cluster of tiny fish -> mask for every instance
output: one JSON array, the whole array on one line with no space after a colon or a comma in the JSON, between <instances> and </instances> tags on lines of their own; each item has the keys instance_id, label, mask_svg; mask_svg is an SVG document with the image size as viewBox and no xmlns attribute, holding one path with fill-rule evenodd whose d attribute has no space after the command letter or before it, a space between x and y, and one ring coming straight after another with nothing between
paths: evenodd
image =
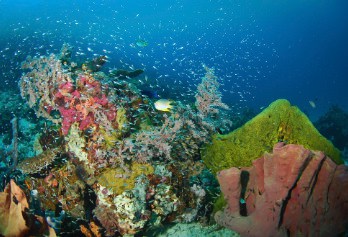
<instances>
[{"instance_id":1,"label":"cluster of tiny fish","mask_svg":"<svg viewBox=\"0 0 348 237\"><path fill-rule=\"evenodd\" d=\"M0 73L1 77L0 88L5 88L9 85L15 87L21 73L19 64L24 60L27 55L39 56L58 52L63 43L68 43L75 47L73 57L76 61L90 59L103 55L107 57L108 62L104 67L107 72L116 69L133 70L139 68L143 69L147 72L137 82L142 89L156 91L159 96L169 95L171 99L186 101L193 97L195 89L200 80L203 63L216 69L216 75L222 79L222 92L225 96L224 100L235 110L244 105L247 100L252 98L253 82L266 76L268 70L267 57L265 53L274 54L273 50L267 45L256 37L253 32L261 31L253 18L246 22L241 23L234 15L234 10L218 0L211 9L175 1L170 4L162 4L155 1L143 2L141 8L133 5L107 4L99 1L80 4L76 2L72 3L37 3L31 0L13 8L21 8L21 17L12 17L11 12L3 13L4 20L0 29L6 39L2 39L0 46ZM193 14L181 16L178 12L187 12L190 7L194 9Z\"/></svg>"}]
</instances>

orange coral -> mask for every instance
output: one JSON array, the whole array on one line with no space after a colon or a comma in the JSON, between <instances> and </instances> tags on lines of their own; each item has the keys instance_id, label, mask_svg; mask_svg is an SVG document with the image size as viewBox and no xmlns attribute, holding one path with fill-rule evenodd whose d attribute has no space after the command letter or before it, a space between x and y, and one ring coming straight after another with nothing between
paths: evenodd
<instances>
[{"instance_id":1,"label":"orange coral","mask_svg":"<svg viewBox=\"0 0 348 237\"><path fill-rule=\"evenodd\" d=\"M101 235L99 226L97 225L92 221L91 223L90 221L89 228L85 227L84 225L80 225L80 229L82 233L83 234L87 237L99 237L103 236Z\"/></svg>"},{"instance_id":2,"label":"orange coral","mask_svg":"<svg viewBox=\"0 0 348 237\"><path fill-rule=\"evenodd\" d=\"M87 237L93 237L93 235L89 229L83 225L80 225L80 229L83 235Z\"/></svg>"},{"instance_id":3,"label":"orange coral","mask_svg":"<svg viewBox=\"0 0 348 237\"><path fill-rule=\"evenodd\" d=\"M29 230L31 234L37 236L41 236L49 234L49 237L55 237L56 235L54 230L48 226L47 222L45 218L27 213L27 210L29 210L29 205L26 198L25 194L19 186L18 187L12 179L9 184L5 187L4 192L0 192L0 236L13 237L18 237L27 236ZM40 223L40 225L36 224Z\"/></svg>"},{"instance_id":4,"label":"orange coral","mask_svg":"<svg viewBox=\"0 0 348 237\"><path fill-rule=\"evenodd\" d=\"M0 234L7 237L16 236L23 236L29 231L29 227L27 226L24 218L22 212L24 212L26 208L29 208L29 206L24 193L15 183L12 179L3 191L5 192L0 193Z\"/></svg>"}]
</instances>

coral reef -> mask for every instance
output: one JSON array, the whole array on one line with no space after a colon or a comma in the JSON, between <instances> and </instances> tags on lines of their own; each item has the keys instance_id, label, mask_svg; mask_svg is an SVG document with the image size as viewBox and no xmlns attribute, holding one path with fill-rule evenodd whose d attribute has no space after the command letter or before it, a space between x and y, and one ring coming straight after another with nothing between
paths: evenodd
<instances>
[{"instance_id":1,"label":"coral reef","mask_svg":"<svg viewBox=\"0 0 348 237\"><path fill-rule=\"evenodd\" d=\"M162 158L168 160L173 160L176 156L182 160L186 160L194 157L199 152L199 148L204 144L209 142L213 134L220 130L226 129L231 122L223 117L223 110L229 109L228 106L221 102L221 93L218 92L219 85L217 78L214 74L214 70L204 66L206 73L201 82L198 86L198 90L196 96L196 111L193 111L189 106L185 106L179 103L176 104L176 109L169 117L164 114L164 121L161 126L155 126L148 130L142 130L135 134L136 143L134 155L139 162L147 162L152 159L157 158Z\"/></svg>"},{"instance_id":2,"label":"coral reef","mask_svg":"<svg viewBox=\"0 0 348 237\"><path fill-rule=\"evenodd\" d=\"M21 95L35 111L38 117L43 117L60 126L60 130L63 137L59 137L59 141L65 140L62 145L66 145L66 151L70 154L87 163L96 166L105 166L109 163L116 162L113 158L115 151L110 150L115 142L110 139L116 139L123 133L118 128L117 119L123 122L127 121L121 115L126 116L124 112L118 117L116 105L111 103L107 97L108 86L102 84L87 72L81 72L76 70L72 71L67 58L69 54L62 54L57 56L52 54L48 57L32 58L28 58L22 65L24 69L29 69L30 71L23 75L20 82ZM63 56L65 57L65 64L58 58ZM102 155L100 151L106 148L112 152L105 151ZM103 137L111 137L108 139L103 140Z\"/></svg>"},{"instance_id":3,"label":"coral reef","mask_svg":"<svg viewBox=\"0 0 348 237\"><path fill-rule=\"evenodd\" d=\"M173 191L173 189L171 185L163 184L165 183L161 183L156 186L154 190L153 201L151 207L152 211L157 214L158 218L157 219L158 224L170 214L176 211L177 211L179 203L179 199Z\"/></svg>"},{"instance_id":4,"label":"coral reef","mask_svg":"<svg viewBox=\"0 0 348 237\"><path fill-rule=\"evenodd\" d=\"M215 135L211 144L208 144L202 151L202 158L207 166L214 172L232 167L250 166L252 162L266 151L270 152L274 144L280 141L283 141L289 144L300 144L309 149L322 151L332 158L336 163L341 164L340 151L329 141L319 133L307 117L295 106L291 106L287 100L281 99L272 103L269 107L265 109L259 114L240 128L226 135Z\"/></svg>"},{"instance_id":5,"label":"coral reef","mask_svg":"<svg viewBox=\"0 0 348 237\"><path fill-rule=\"evenodd\" d=\"M76 82L77 88L74 90L74 85L70 82L62 83L59 87L58 91L55 95L55 104L62 117L62 131L64 135L68 134L71 125L76 122L79 124L79 129L83 131L92 126L101 126L108 131L112 131L117 125L113 123L116 116L116 108L113 104L109 103L107 98L103 92L102 93L101 83L90 76L80 74Z\"/></svg>"},{"instance_id":6,"label":"coral reef","mask_svg":"<svg viewBox=\"0 0 348 237\"><path fill-rule=\"evenodd\" d=\"M348 191L348 170L346 166L342 165L337 166L333 161L322 152L310 151L299 145L286 145L279 143L274 146L273 154L267 154L260 158L253 161L253 167L238 169L233 167L218 173L218 179L223 193L227 201L228 205L223 212L216 213L215 218L218 223L234 230L245 236L260 236L260 232L265 236L335 236L347 230L348 222Z\"/></svg>"},{"instance_id":7,"label":"coral reef","mask_svg":"<svg viewBox=\"0 0 348 237\"><path fill-rule=\"evenodd\" d=\"M205 218L205 214L209 212L209 205L212 206L207 201L211 195L207 184L198 183L198 177L202 172L203 167L200 162L194 163L187 161L187 163L167 166L157 165L155 171L146 175L142 174L137 175L133 184L127 185L120 187L126 181L127 177L123 177L125 173L109 177L114 181L108 183L116 183L119 179L121 184L117 184L118 190L114 187L109 188L101 185L106 180L99 180L98 185L99 189L96 192L98 196L97 205L94 211L95 216L105 229L108 236L118 231L124 234L128 233L140 233L147 224L150 226L159 226L166 221L190 222ZM111 168L107 173L113 173ZM192 182L187 181L192 179L196 181ZM142 167L138 163L137 166ZM127 179L135 179L131 177Z\"/></svg>"},{"instance_id":8,"label":"coral reef","mask_svg":"<svg viewBox=\"0 0 348 237\"><path fill-rule=\"evenodd\" d=\"M223 111L228 108L221 100L221 94L218 90L219 84L213 70L205 67L206 73L198 87L195 106L184 105L178 100L170 113L161 113L155 110L154 103L141 92L127 77L138 76L141 71L134 71L127 75L107 75L91 65L106 59L102 57L80 67L71 60L71 52L69 47L63 46L61 54L37 58L27 58L22 67L29 70L21 77L20 84L21 94L38 117L42 117L48 122L38 134L35 145L42 153L30 159L25 159L17 166L25 178L24 182L27 193L36 193L40 208L56 212L62 209L68 217L84 222L76 224L79 233L83 232L87 236L99 233L92 222L99 226L107 236L135 234L140 234L149 226L159 226L164 222L190 222L199 220L207 223L212 208L212 196L216 195L217 183L207 182L207 170L199 159L199 150L202 145L210 141L212 134L223 129L228 122L223 119ZM70 224L66 221L62 224L66 227Z\"/></svg>"},{"instance_id":9,"label":"coral reef","mask_svg":"<svg viewBox=\"0 0 348 237\"><path fill-rule=\"evenodd\" d=\"M65 136L66 148L67 152L71 152L79 161L88 162L88 154L85 150L86 146L86 142L84 137L82 136L82 132L79 130L77 122L71 125L71 126L69 134Z\"/></svg>"},{"instance_id":10,"label":"coral reef","mask_svg":"<svg viewBox=\"0 0 348 237\"><path fill-rule=\"evenodd\" d=\"M28 103L31 108L35 108L36 115L39 117L44 117L57 124L61 124L62 132L66 136L68 133L71 125L76 121L79 125L80 130L84 130L92 126L101 126L107 131L116 129L117 124L112 124L116 117L116 107L108 101L104 88L102 88L101 83L88 74L79 74L77 80L73 80L70 73L67 73L61 62L56 55L52 54L48 57L32 58L28 57L26 61L22 64L23 69L30 69L30 71L21 77L20 84L21 95ZM53 111L59 111L61 118L55 118Z\"/></svg>"},{"instance_id":11,"label":"coral reef","mask_svg":"<svg viewBox=\"0 0 348 237\"><path fill-rule=\"evenodd\" d=\"M27 57L26 61L22 63L22 68L31 70L28 73L22 76L20 82L19 82L21 93L22 98L26 100L31 108L35 108L35 110L37 117L42 117L46 118L55 123L59 123L61 120L56 118L50 113L54 107L56 109L54 101L54 95L59 86L66 83L72 83L72 80L69 74L64 73L63 65L61 63L53 53L49 57L45 57L35 58Z\"/></svg>"}]
</instances>

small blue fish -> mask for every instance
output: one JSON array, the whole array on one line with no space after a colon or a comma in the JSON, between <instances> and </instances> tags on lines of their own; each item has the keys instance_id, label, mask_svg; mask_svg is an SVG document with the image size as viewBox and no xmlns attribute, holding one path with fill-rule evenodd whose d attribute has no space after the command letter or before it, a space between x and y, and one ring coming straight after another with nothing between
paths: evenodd
<instances>
[{"instance_id":1,"label":"small blue fish","mask_svg":"<svg viewBox=\"0 0 348 237\"><path fill-rule=\"evenodd\" d=\"M138 39L136 42L136 45L139 47L144 47L148 46L148 42L142 39Z\"/></svg>"}]
</instances>

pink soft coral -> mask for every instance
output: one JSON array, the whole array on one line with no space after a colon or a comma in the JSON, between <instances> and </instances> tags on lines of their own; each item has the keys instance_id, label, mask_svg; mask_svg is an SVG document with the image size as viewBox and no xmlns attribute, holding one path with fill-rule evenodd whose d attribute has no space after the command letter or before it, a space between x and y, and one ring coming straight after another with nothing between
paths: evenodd
<instances>
[{"instance_id":1,"label":"pink soft coral","mask_svg":"<svg viewBox=\"0 0 348 237\"><path fill-rule=\"evenodd\" d=\"M72 124L76 122L79 124L79 129L84 130L92 126L97 126L101 125L107 127L116 119L116 106L109 102L101 87L101 83L90 76L80 75L76 82L77 86L75 89L72 83L68 82L60 85L58 91L55 95L55 102L57 105L62 118L62 134L67 135ZM110 130L111 128L104 128ZM98 118L95 116L98 115Z\"/></svg>"}]
</instances>

